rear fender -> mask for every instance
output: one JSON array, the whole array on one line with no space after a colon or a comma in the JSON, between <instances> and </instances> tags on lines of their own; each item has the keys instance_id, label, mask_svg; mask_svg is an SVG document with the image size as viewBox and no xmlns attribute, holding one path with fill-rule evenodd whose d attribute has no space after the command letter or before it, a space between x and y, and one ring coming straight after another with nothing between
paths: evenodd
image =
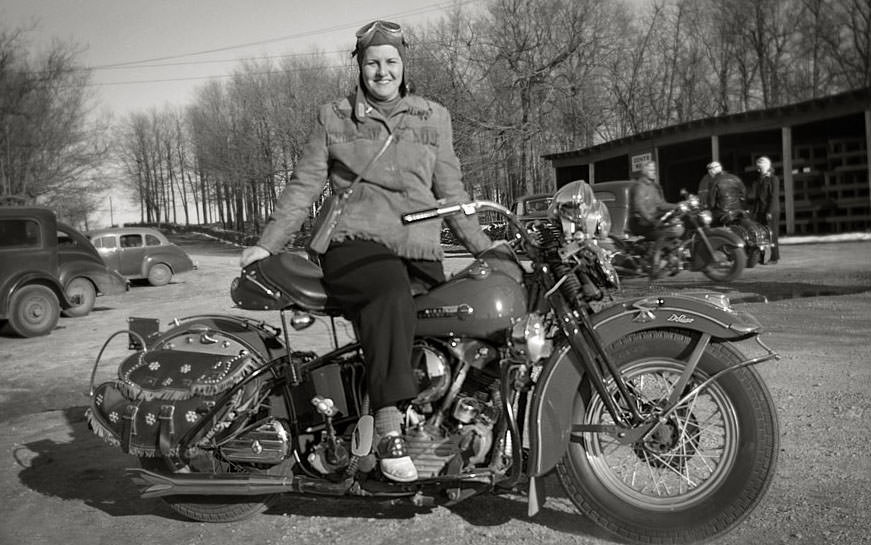
<instances>
[{"instance_id":1,"label":"rear fender","mask_svg":"<svg viewBox=\"0 0 871 545\"><path fill-rule=\"evenodd\" d=\"M603 310L591 317L593 325L605 347L632 333L653 329L677 328L710 334L712 339L730 341L740 340L759 334L762 325L751 315L733 310L720 294L705 293L696 295L675 295L648 297L627 301ZM556 348L544 366L533 392L528 430L530 449L528 472L533 477L541 476L551 470L563 455L568 444L572 425L573 404L585 370L579 356L565 343Z\"/></svg>"},{"instance_id":2,"label":"rear fender","mask_svg":"<svg viewBox=\"0 0 871 545\"><path fill-rule=\"evenodd\" d=\"M66 296L65 290L55 276L39 272L27 272L12 279L4 285L0 294L0 316L5 317L9 310L8 306L14 292L27 285L34 284L44 285L53 291L57 297L62 309L68 309L73 305Z\"/></svg>"}]
</instances>

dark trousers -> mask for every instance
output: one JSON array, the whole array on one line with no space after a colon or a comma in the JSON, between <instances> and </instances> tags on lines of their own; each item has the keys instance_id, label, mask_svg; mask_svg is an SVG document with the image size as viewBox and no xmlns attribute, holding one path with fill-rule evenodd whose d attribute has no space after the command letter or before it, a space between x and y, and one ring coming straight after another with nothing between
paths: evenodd
<instances>
[{"instance_id":1,"label":"dark trousers","mask_svg":"<svg viewBox=\"0 0 871 545\"><path fill-rule=\"evenodd\" d=\"M779 223L778 218L773 216L765 218L764 223L768 226L770 233L772 247L771 248L771 253L769 261L773 262L779 260L779 244L778 235Z\"/></svg>"},{"instance_id":2,"label":"dark trousers","mask_svg":"<svg viewBox=\"0 0 871 545\"><path fill-rule=\"evenodd\" d=\"M442 263L438 261L411 260L403 259L382 244L361 240L350 240L331 245L321 259L325 286L328 292L341 306L345 314L354 324L367 368L367 381L372 411L415 397L418 392L411 366L412 347L416 325L416 313L412 293L412 282L420 282L429 287L445 281Z\"/></svg>"}]
</instances>

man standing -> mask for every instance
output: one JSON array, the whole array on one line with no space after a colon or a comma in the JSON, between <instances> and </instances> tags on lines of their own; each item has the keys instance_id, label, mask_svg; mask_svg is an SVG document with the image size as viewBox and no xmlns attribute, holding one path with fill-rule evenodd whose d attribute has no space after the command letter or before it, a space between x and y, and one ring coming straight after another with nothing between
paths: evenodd
<instances>
[{"instance_id":1,"label":"man standing","mask_svg":"<svg viewBox=\"0 0 871 545\"><path fill-rule=\"evenodd\" d=\"M773 171L770 159L762 155L756 162L758 176L752 183L748 197L748 203L752 220L767 226L770 232L772 245L770 258L767 262L775 265L779 259L779 247L778 238L780 181Z\"/></svg>"},{"instance_id":2,"label":"man standing","mask_svg":"<svg viewBox=\"0 0 871 545\"><path fill-rule=\"evenodd\" d=\"M742 181L736 176L723 170L719 163L713 163L714 169L709 165L708 174L712 177L707 202L708 206L711 210L715 224L720 225L727 225L738 219L745 207L746 189Z\"/></svg>"},{"instance_id":3,"label":"man standing","mask_svg":"<svg viewBox=\"0 0 871 545\"><path fill-rule=\"evenodd\" d=\"M717 161L711 161L706 167L707 173L700 181L698 188L697 195L703 208L709 209L711 208L710 197L711 190L715 177L722 172L722 165Z\"/></svg>"}]
</instances>

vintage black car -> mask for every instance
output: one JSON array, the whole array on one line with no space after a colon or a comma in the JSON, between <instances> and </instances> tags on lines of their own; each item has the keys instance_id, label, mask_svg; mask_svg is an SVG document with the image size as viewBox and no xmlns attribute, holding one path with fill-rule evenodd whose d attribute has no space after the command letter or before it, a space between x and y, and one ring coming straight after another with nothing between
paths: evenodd
<instances>
[{"instance_id":1,"label":"vintage black car","mask_svg":"<svg viewBox=\"0 0 871 545\"><path fill-rule=\"evenodd\" d=\"M125 293L129 286L125 279L107 267L87 238L70 226L59 222L51 210L38 207L0 207L0 320L6 320L14 333L26 337L46 335L56 326L60 314L74 317L88 315L93 308L97 296Z\"/></svg>"}]
</instances>

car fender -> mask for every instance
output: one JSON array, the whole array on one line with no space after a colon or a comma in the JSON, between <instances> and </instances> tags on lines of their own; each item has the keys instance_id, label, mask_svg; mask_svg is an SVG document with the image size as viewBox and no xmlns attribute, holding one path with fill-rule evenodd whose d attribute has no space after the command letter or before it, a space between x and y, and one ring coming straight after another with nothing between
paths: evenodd
<instances>
[{"instance_id":1,"label":"car fender","mask_svg":"<svg viewBox=\"0 0 871 545\"><path fill-rule=\"evenodd\" d=\"M761 333L761 325L751 314L733 310L720 294L651 296L627 301L602 310L591 317L594 328L599 335L603 346L607 347L619 339L633 333L651 329L678 328L706 333L719 340L741 340ZM584 373L582 362L567 343L561 343L544 364L536 383L531 402L529 424L530 453L529 474L534 477L541 476L551 470L563 455L570 439L572 423L573 404Z\"/></svg>"},{"instance_id":2,"label":"car fender","mask_svg":"<svg viewBox=\"0 0 871 545\"><path fill-rule=\"evenodd\" d=\"M0 292L0 318L6 319L9 309L9 303L14 293L18 290L27 285L37 284L47 286L54 292L58 299L62 309L70 308L72 304L67 298L63 287L58 280L54 276L39 272L27 272L12 278L2 286L2 292Z\"/></svg>"},{"instance_id":3,"label":"car fender","mask_svg":"<svg viewBox=\"0 0 871 545\"><path fill-rule=\"evenodd\" d=\"M98 264L83 260L65 263L60 272L59 278L62 286L67 286L69 282L76 278L85 278L93 284L96 290L98 295L115 295L123 293L129 290L129 282L121 275L115 271L110 269L103 263Z\"/></svg>"},{"instance_id":4,"label":"car fender","mask_svg":"<svg viewBox=\"0 0 871 545\"><path fill-rule=\"evenodd\" d=\"M141 275L143 278L147 278L152 267L158 264L164 264L169 267L172 272L175 273L175 268L172 262L166 258L163 254L152 254L143 259L141 267Z\"/></svg>"}]
</instances>

